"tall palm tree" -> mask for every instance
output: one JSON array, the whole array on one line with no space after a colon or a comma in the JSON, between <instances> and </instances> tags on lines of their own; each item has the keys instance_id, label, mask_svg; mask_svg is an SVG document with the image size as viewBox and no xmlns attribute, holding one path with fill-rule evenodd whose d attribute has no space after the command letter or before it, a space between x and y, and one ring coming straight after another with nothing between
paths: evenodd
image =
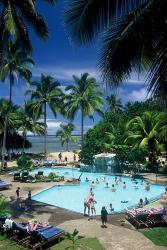
<instances>
[{"instance_id":1,"label":"tall palm tree","mask_svg":"<svg viewBox=\"0 0 167 250\"><path fill-rule=\"evenodd\" d=\"M47 146L46 142L47 130L47 106L50 108L56 118L57 112L61 112L62 101L64 97L64 95L60 87L60 86L59 82L54 80L54 78L50 76L46 76L42 74L41 73L41 78L39 82L33 82L31 87L35 87L35 90L29 90L25 93L27 94L31 94L31 100L35 101L34 108L37 113L41 112L42 109L44 113L45 137L44 144L44 152L46 158L47 152Z\"/></svg>"},{"instance_id":2,"label":"tall palm tree","mask_svg":"<svg viewBox=\"0 0 167 250\"><path fill-rule=\"evenodd\" d=\"M44 123L38 121L41 115L42 114L36 113L35 114L33 107L33 103L30 101L26 101L28 102L25 102L23 107L21 107L18 114L19 124L19 130L22 131L23 141L23 145L22 152L24 152L26 139L27 135L28 132L32 132L33 134L44 135L45 127L44 128Z\"/></svg>"},{"instance_id":3,"label":"tall palm tree","mask_svg":"<svg viewBox=\"0 0 167 250\"><path fill-rule=\"evenodd\" d=\"M102 40L102 45L100 63L100 67L103 76L109 85L118 84L128 79L135 70L138 73L144 72L144 73L148 72L147 79L147 89L155 96L162 96L166 101L167 95L167 49L166 44L167 36L166 23L167 1L163 0L158 1L156 0L116 0L118 1L106 0L101 1L91 0L84 1L76 0L69 0L65 12L65 23L71 34L73 40L80 45L85 44L92 41L99 33L103 32L101 42Z\"/></svg>"},{"instance_id":4,"label":"tall palm tree","mask_svg":"<svg viewBox=\"0 0 167 250\"><path fill-rule=\"evenodd\" d=\"M147 111L147 112L142 113L144 114L140 117L140 116L134 118L128 122L126 126L127 132L127 137L125 141L127 143L134 147L138 147L140 148L147 149L149 153L149 157L150 165L153 167L157 166L157 157L160 152L164 152L165 144L167 142L165 142L162 137L162 133L164 136L164 132L167 136L167 118L165 113L156 113Z\"/></svg>"},{"instance_id":5,"label":"tall palm tree","mask_svg":"<svg viewBox=\"0 0 167 250\"><path fill-rule=\"evenodd\" d=\"M111 94L111 95L106 97L106 101L108 108L108 110L114 113L116 113L121 112L122 108L122 105L121 100L116 98L116 96Z\"/></svg>"},{"instance_id":6,"label":"tall palm tree","mask_svg":"<svg viewBox=\"0 0 167 250\"><path fill-rule=\"evenodd\" d=\"M31 27L34 31L40 38L44 39L48 38L48 28L46 23L43 17L38 13L37 8L37 1L35 0L24 0L20 1L16 0L0 0L1 9L0 10L0 34L1 46L0 44L1 53L7 42L13 40L19 40L20 46L25 49L29 51L33 48L32 47L30 39L30 32L29 28ZM56 0L44 0L50 4L55 4Z\"/></svg>"},{"instance_id":7,"label":"tall palm tree","mask_svg":"<svg viewBox=\"0 0 167 250\"><path fill-rule=\"evenodd\" d=\"M0 79L3 81L9 78L10 89L9 92L9 102L11 105L12 101L12 91L15 79L21 78L25 81L29 82L31 77L31 71L27 68L33 65L33 62L29 56L18 48L18 44L9 43L7 53L2 66L0 70ZM6 139L6 135L8 124L8 116L10 112L10 106L8 112L6 115L5 120L5 124L3 140L2 159L2 167L4 163L5 151Z\"/></svg>"},{"instance_id":8,"label":"tall palm tree","mask_svg":"<svg viewBox=\"0 0 167 250\"><path fill-rule=\"evenodd\" d=\"M66 150L69 151L69 142L74 142L76 143L78 141L77 138L76 138L73 136L71 134L75 128L75 126L71 123L66 124L68 125L62 124L60 126L61 129L57 131L56 136L59 137L60 137L60 140L62 147L65 143L66 145Z\"/></svg>"},{"instance_id":9,"label":"tall palm tree","mask_svg":"<svg viewBox=\"0 0 167 250\"><path fill-rule=\"evenodd\" d=\"M2 152L2 162L1 166L3 169L5 156L6 142L6 138L7 132L13 133L14 132L15 132L17 125L17 118L18 106L13 104L13 103L7 100L2 98L1 100L0 98L0 132L2 136L3 140L2 141L2 148L1 146ZM4 134L5 136L5 142L4 139ZM7 120L6 118L7 116Z\"/></svg>"},{"instance_id":10,"label":"tall palm tree","mask_svg":"<svg viewBox=\"0 0 167 250\"><path fill-rule=\"evenodd\" d=\"M99 112L100 114L103 102L102 93L97 89L98 85L95 78L89 77L89 73L85 73L78 77L74 75L73 77L74 83L74 84L67 87L66 86L66 91L70 91L70 92L66 97L66 101L65 108L67 117L73 119L78 111L79 109L81 112L81 139L82 145L83 147L84 127L84 119L87 115L88 116L93 119L93 115L95 111Z\"/></svg>"}]
</instances>

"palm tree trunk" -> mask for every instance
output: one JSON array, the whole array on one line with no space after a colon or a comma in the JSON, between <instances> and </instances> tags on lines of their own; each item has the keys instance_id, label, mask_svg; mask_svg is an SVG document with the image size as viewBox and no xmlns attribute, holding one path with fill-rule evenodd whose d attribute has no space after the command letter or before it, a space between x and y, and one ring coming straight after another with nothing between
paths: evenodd
<instances>
[{"instance_id":1,"label":"palm tree trunk","mask_svg":"<svg viewBox=\"0 0 167 250\"><path fill-rule=\"evenodd\" d=\"M81 110L81 146L83 149L84 139L84 121L83 108Z\"/></svg>"},{"instance_id":2,"label":"palm tree trunk","mask_svg":"<svg viewBox=\"0 0 167 250\"><path fill-rule=\"evenodd\" d=\"M44 153L45 159L47 156L47 144L46 140L47 134L47 128L46 115L46 101L44 104L44 123L45 129L44 142Z\"/></svg>"},{"instance_id":3,"label":"palm tree trunk","mask_svg":"<svg viewBox=\"0 0 167 250\"><path fill-rule=\"evenodd\" d=\"M4 165L6 150L6 137L7 133L8 121L8 117L10 112L12 100L12 89L13 83L13 79L10 75L10 83L9 98L9 109L6 116L4 126L3 140L2 147L2 156L1 169L3 169Z\"/></svg>"},{"instance_id":4,"label":"palm tree trunk","mask_svg":"<svg viewBox=\"0 0 167 250\"><path fill-rule=\"evenodd\" d=\"M25 131L24 133L23 131L23 144L22 153L24 153L25 147L26 135Z\"/></svg>"}]
</instances>

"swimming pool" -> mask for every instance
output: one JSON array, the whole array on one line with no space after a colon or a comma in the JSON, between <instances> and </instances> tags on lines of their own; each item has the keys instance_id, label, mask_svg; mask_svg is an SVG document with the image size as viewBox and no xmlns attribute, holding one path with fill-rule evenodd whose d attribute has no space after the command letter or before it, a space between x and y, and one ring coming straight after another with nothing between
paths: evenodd
<instances>
[{"instance_id":1,"label":"swimming pool","mask_svg":"<svg viewBox=\"0 0 167 250\"><path fill-rule=\"evenodd\" d=\"M112 192L110 188L105 188L106 183L101 180L99 184L96 184L96 186L93 190L95 198L97 202L95 205L97 215L99 215L101 210L102 206L106 206L107 209L109 209L109 204L112 203L115 212L120 212L125 209L134 206L138 203L140 198L144 199L146 197L150 200L155 198L160 195L164 192L164 186L151 184L150 187L150 191L145 191L145 186L146 182L141 183L141 180L137 180L138 182L138 189L134 189L135 183L128 177L122 177L122 181L117 186L115 183L115 176L101 174L95 173L83 173L81 177L81 181L80 185L74 186L54 186L35 195L31 198L34 200L73 211L83 213L83 209L84 199L89 195L90 189L90 185L92 181L96 181L96 178L100 179L105 177L110 187L113 183L116 188L116 192ZM70 178L72 177L77 178L82 174L77 170L68 169L62 168L58 168L54 169L44 167L46 168L41 168L36 171L44 171L45 175L47 175L51 172L54 172L58 175L63 175ZM124 180L126 183L126 189L123 189L122 187ZM85 181L86 177L91 181L88 182ZM126 203L121 203L121 201L129 201Z\"/></svg>"}]
</instances>

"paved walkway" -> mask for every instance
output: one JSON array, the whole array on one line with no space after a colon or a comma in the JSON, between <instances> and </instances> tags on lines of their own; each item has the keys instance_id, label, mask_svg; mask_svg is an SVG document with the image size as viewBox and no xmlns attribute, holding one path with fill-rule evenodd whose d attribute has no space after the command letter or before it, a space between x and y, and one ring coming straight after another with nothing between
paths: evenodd
<instances>
[{"instance_id":1,"label":"paved walkway","mask_svg":"<svg viewBox=\"0 0 167 250\"><path fill-rule=\"evenodd\" d=\"M148 239L141 233L136 230L130 230L126 228L112 225L108 225L107 229L101 227L100 221L94 220L89 221L85 219L81 219L77 220L74 220L65 222L59 225L59 227L60 227L66 230L66 231L73 232L76 227L80 235L90 237L95 237L99 239L99 240L105 248L107 250L167 250L167 248L165 247L160 247L156 246Z\"/></svg>"}]
</instances>

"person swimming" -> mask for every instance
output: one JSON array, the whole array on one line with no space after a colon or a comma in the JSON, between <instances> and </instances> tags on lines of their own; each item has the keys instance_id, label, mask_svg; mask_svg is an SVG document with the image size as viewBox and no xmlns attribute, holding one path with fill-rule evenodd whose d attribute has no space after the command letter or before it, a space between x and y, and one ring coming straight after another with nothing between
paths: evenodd
<instances>
[{"instance_id":1,"label":"person swimming","mask_svg":"<svg viewBox=\"0 0 167 250\"><path fill-rule=\"evenodd\" d=\"M144 199L140 199L138 204L137 207L138 208L143 208L144 205L143 200Z\"/></svg>"},{"instance_id":2,"label":"person swimming","mask_svg":"<svg viewBox=\"0 0 167 250\"><path fill-rule=\"evenodd\" d=\"M115 184L112 184L111 191L114 192L116 191L116 189L114 185Z\"/></svg>"},{"instance_id":3,"label":"person swimming","mask_svg":"<svg viewBox=\"0 0 167 250\"><path fill-rule=\"evenodd\" d=\"M92 181L91 186L93 188L95 188L96 185L94 181Z\"/></svg>"},{"instance_id":4,"label":"person swimming","mask_svg":"<svg viewBox=\"0 0 167 250\"><path fill-rule=\"evenodd\" d=\"M150 190L150 186L149 183L146 183L145 190L148 191Z\"/></svg>"},{"instance_id":5,"label":"person swimming","mask_svg":"<svg viewBox=\"0 0 167 250\"><path fill-rule=\"evenodd\" d=\"M110 203L109 206L109 211L112 212L114 211L114 209L112 205L112 203Z\"/></svg>"},{"instance_id":6,"label":"person swimming","mask_svg":"<svg viewBox=\"0 0 167 250\"><path fill-rule=\"evenodd\" d=\"M135 182L135 184L134 188L136 189L140 188L138 186L138 182Z\"/></svg>"},{"instance_id":7,"label":"person swimming","mask_svg":"<svg viewBox=\"0 0 167 250\"><path fill-rule=\"evenodd\" d=\"M106 182L105 188L109 188L109 184L110 183Z\"/></svg>"},{"instance_id":8,"label":"person swimming","mask_svg":"<svg viewBox=\"0 0 167 250\"><path fill-rule=\"evenodd\" d=\"M90 194L94 196L93 188L91 186L90 190Z\"/></svg>"},{"instance_id":9,"label":"person swimming","mask_svg":"<svg viewBox=\"0 0 167 250\"><path fill-rule=\"evenodd\" d=\"M99 180L100 179L96 178L96 184L99 184Z\"/></svg>"},{"instance_id":10,"label":"person swimming","mask_svg":"<svg viewBox=\"0 0 167 250\"><path fill-rule=\"evenodd\" d=\"M85 181L88 182L89 182L89 179L86 177Z\"/></svg>"},{"instance_id":11,"label":"person swimming","mask_svg":"<svg viewBox=\"0 0 167 250\"><path fill-rule=\"evenodd\" d=\"M124 181L122 187L124 189L126 189L126 183Z\"/></svg>"},{"instance_id":12,"label":"person swimming","mask_svg":"<svg viewBox=\"0 0 167 250\"><path fill-rule=\"evenodd\" d=\"M147 197L145 197L144 204L144 205L148 205L149 203L149 199L148 201Z\"/></svg>"},{"instance_id":13,"label":"person swimming","mask_svg":"<svg viewBox=\"0 0 167 250\"><path fill-rule=\"evenodd\" d=\"M126 201L121 201L121 203L128 203L130 201L124 200Z\"/></svg>"}]
</instances>

